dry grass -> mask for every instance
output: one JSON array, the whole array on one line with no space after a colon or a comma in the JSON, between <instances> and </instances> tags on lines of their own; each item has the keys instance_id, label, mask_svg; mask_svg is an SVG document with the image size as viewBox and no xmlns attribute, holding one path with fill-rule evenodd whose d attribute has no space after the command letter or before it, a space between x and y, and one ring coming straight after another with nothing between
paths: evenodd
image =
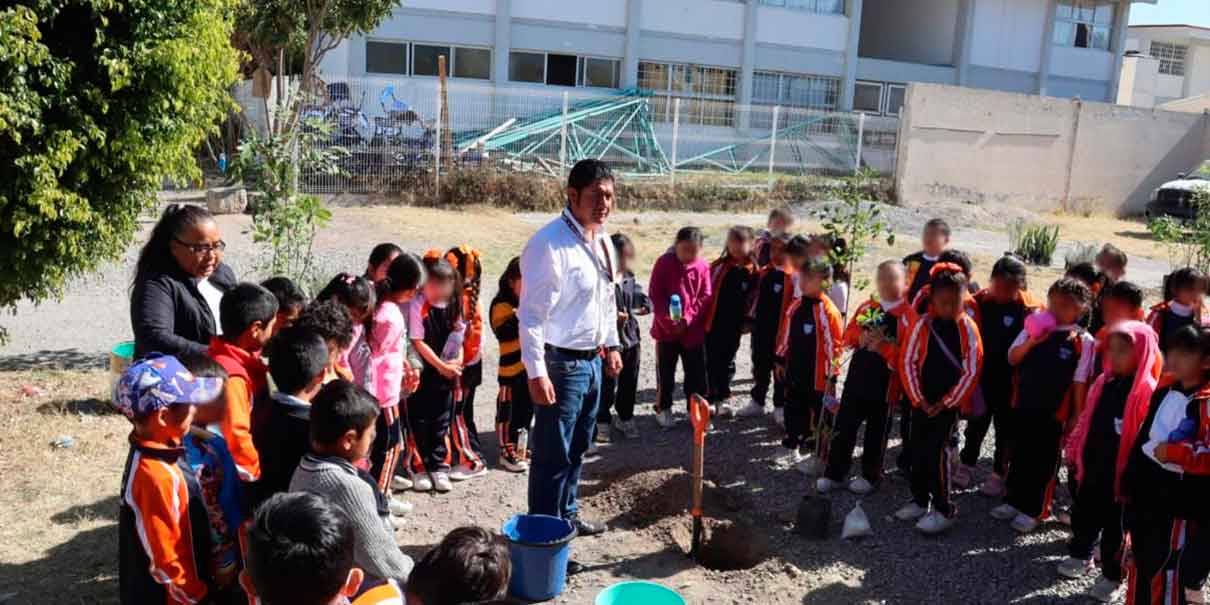
<instances>
[{"instance_id":1,"label":"dry grass","mask_svg":"<svg viewBox=\"0 0 1210 605\"><path fill-rule=\"evenodd\" d=\"M1102 244L1111 241L1130 256L1138 256L1162 259L1167 257L1167 252L1163 244L1154 240L1141 219L1124 219L1101 215L1085 217L1069 214L1057 213L1046 217L1046 223L1061 226L1060 237L1063 242L1082 242Z\"/></svg>"},{"instance_id":2,"label":"dry grass","mask_svg":"<svg viewBox=\"0 0 1210 605\"><path fill-rule=\"evenodd\" d=\"M11 603L112 603L117 601L117 521L119 489L129 422L108 410L108 375L103 372L56 371L0 373L0 506L0 595L12 593ZM49 444L61 435L75 438L74 448L56 449ZM45 395L30 397L21 392L25 385L45 390Z\"/></svg>"}]
</instances>

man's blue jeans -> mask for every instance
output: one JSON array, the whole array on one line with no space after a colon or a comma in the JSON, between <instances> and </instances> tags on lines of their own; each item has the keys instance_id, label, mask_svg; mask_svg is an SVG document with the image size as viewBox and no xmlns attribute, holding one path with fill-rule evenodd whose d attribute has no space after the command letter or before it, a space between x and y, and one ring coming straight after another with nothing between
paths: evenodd
<instances>
[{"instance_id":1,"label":"man's blue jeans","mask_svg":"<svg viewBox=\"0 0 1210 605\"><path fill-rule=\"evenodd\" d=\"M602 378L602 361L598 355L589 360L576 359L548 349L546 356L547 371L555 392L555 404L550 406L534 405L535 423L530 441L531 457L528 498L530 514L540 514L572 519L578 517L577 492L583 457L589 446L593 435L599 403Z\"/></svg>"}]
</instances>

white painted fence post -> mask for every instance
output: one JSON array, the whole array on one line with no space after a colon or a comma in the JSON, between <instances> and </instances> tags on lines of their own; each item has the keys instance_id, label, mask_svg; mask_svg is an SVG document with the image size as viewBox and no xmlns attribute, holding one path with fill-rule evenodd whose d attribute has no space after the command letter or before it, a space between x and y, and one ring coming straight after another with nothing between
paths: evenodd
<instances>
[{"instance_id":1,"label":"white painted fence post","mask_svg":"<svg viewBox=\"0 0 1210 605\"><path fill-rule=\"evenodd\" d=\"M675 192L676 178L676 173L678 157L679 133L679 122L681 99L676 97L673 106L673 124L670 175L670 184Z\"/></svg>"},{"instance_id":2,"label":"white painted fence post","mask_svg":"<svg viewBox=\"0 0 1210 605\"><path fill-rule=\"evenodd\" d=\"M568 93L565 91L562 96L562 112L560 142L560 178L566 177L567 171L567 133L568 121L569 99Z\"/></svg>"},{"instance_id":3,"label":"white painted fence post","mask_svg":"<svg viewBox=\"0 0 1210 605\"><path fill-rule=\"evenodd\" d=\"M777 138L780 110L780 105L773 107L772 124L768 164L768 190L772 192L774 185L774 176L775 154L777 143Z\"/></svg>"},{"instance_id":4,"label":"white painted fence post","mask_svg":"<svg viewBox=\"0 0 1210 605\"><path fill-rule=\"evenodd\" d=\"M864 130L867 114L863 112L859 113L857 133L856 150L854 173L857 174L861 169L863 149L864 139Z\"/></svg>"}]
</instances>

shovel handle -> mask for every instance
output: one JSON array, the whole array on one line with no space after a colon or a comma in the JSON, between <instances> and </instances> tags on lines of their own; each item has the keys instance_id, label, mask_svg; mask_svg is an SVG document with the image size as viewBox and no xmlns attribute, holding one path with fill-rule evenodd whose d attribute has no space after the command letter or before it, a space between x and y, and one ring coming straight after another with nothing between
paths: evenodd
<instances>
[{"instance_id":1,"label":"shovel handle","mask_svg":"<svg viewBox=\"0 0 1210 605\"><path fill-rule=\"evenodd\" d=\"M690 395L689 408L690 419L694 430L694 442L696 446L700 446L704 445L705 435L710 422L710 407L708 402L704 398L696 394Z\"/></svg>"}]
</instances>

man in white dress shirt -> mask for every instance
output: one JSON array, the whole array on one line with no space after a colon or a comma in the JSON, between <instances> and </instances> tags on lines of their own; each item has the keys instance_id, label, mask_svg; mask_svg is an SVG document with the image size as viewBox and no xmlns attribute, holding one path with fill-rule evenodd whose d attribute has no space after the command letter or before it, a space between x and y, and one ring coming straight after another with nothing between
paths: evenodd
<instances>
[{"instance_id":1,"label":"man in white dress shirt","mask_svg":"<svg viewBox=\"0 0 1210 605\"><path fill-rule=\"evenodd\" d=\"M568 203L562 214L539 230L526 245L521 257L523 284L518 312L522 358L529 377L529 390L535 406L535 424L530 442L532 454L528 494L529 512L573 520L581 536L602 533L606 526L579 518L576 497L583 457L593 437L603 371L615 376L621 368L615 294L618 259L604 226L614 200L614 178L606 163L592 159L579 161L570 172L566 192ZM571 561L568 571L573 574L582 567Z\"/></svg>"}]
</instances>

